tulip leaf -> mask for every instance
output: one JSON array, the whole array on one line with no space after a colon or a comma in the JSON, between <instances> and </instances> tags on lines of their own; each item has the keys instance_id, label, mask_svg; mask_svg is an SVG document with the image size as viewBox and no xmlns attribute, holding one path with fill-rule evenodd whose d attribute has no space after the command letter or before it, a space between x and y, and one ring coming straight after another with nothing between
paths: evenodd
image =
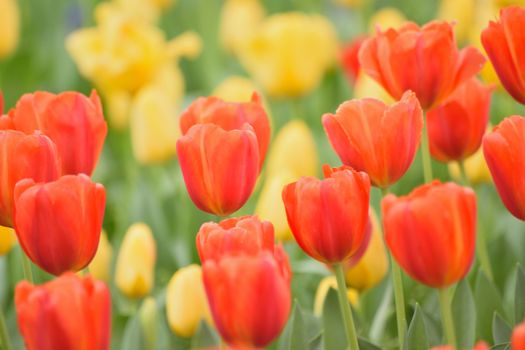
<instances>
[{"instance_id":1,"label":"tulip leaf","mask_svg":"<svg viewBox=\"0 0 525 350\"><path fill-rule=\"evenodd\" d=\"M360 350L381 350L381 348L371 343L364 339L359 337L358 340Z\"/></svg>"},{"instance_id":2,"label":"tulip leaf","mask_svg":"<svg viewBox=\"0 0 525 350\"><path fill-rule=\"evenodd\" d=\"M323 321L323 327L324 331L323 340L325 350L338 350L347 348L347 341L344 329L342 316L340 310L338 298L336 290L332 288L330 288L327 294L323 307L322 317Z\"/></svg>"},{"instance_id":3,"label":"tulip leaf","mask_svg":"<svg viewBox=\"0 0 525 350\"><path fill-rule=\"evenodd\" d=\"M510 340L512 329L502 317L496 312L495 312L493 317L492 328L493 337L496 344L508 342Z\"/></svg>"},{"instance_id":4,"label":"tulip leaf","mask_svg":"<svg viewBox=\"0 0 525 350\"><path fill-rule=\"evenodd\" d=\"M415 310L407 332L407 334L404 348L407 350L427 350L429 347L425 325L424 319L420 308L418 304L416 304Z\"/></svg>"},{"instance_id":5,"label":"tulip leaf","mask_svg":"<svg viewBox=\"0 0 525 350\"><path fill-rule=\"evenodd\" d=\"M497 344L491 347L490 349L493 350L510 350L511 348L511 344L507 342L508 343Z\"/></svg>"},{"instance_id":6,"label":"tulip leaf","mask_svg":"<svg viewBox=\"0 0 525 350\"><path fill-rule=\"evenodd\" d=\"M291 315L281 337L280 338L278 344L278 350L303 350L308 348L306 331L305 323L302 311L298 302L296 301Z\"/></svg>"},{"instance_id":7,"label":"tulip leaf","mask_svg":"<svg viewBox=\"0 0 525 350\"><path fill-rule=\"evenodd\" d=\"M323 334L321 331L319 334L309 341L308 348L310 350L323 350Z\"/></svg>"},{"instance_id":8,"label":"tulip leaf","mask_svg":"<svg viewBox=\"0 0 525 350\"><path fill-rule=\"evenodd\" d=\"M217 334L205 321L201 321L198 329L195 335L193 336L191 344L191 349L196 349L210 347L215 346L220 344L220 340Z\"/></svg>"},{"instance_id":9,"label":"tulip leaf","mask_svg":"<svg viewBox=\"0 0 525 350\"><path fill-rule=\"evenodd\" d=\"M516 281L514 301L515 317L515 324L521 323L525 318L525 274L520 264L518 264L516 271Z\"/></svg>"},{"instance_id":10,"label":"tulip leaf","mask_svg":"<svg viewBox=\"0 0 525 350\"><path fill-rule=\"evenodd\" d=\"M142 332L139 317L132 317L127 321L122 340L122 350L138 350L145 349L147 345Z\"/></svg>"},{"instance_id":11,"label":"tulip leaf","mask_svg":"<svg viewBox=\"0 0 525 350\"><path fill-rule=\"evenodd\" d=\"M499 314L504 315L501 297L499 292L492 282L490 282L484 273L480 270L477 277L474 296L476 307L477 322L476 329L477 337L491 343L493 342L492 335L492 319L494 312L498 312Z\"/></svg>"},{"instance_id":12,"label":"tulip leaf","mask_svg":"<svg viewBox=\"0 0 525 350\"><path fill-rule=\"evenodd\" d=\"M469 349L473 347L475 339L476 323L476 308L474 300L468 281L465 279L460 281L455 291L452 303L452 310L457 340L459 349Z\"/></svg>"}]
</instances>

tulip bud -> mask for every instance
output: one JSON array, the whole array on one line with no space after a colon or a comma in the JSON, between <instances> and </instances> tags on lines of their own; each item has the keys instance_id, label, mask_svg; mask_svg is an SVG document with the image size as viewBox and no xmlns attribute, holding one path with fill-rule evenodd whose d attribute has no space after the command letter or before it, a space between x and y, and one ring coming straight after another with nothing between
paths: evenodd
<instances>
[{"instance_id":1,"label":"tulip bud","mask_svg":"<svg viewBox=\"0 0 525 350\"><path fill-rule=\"evenodd\" d=\"M143 301L139 311L139 316L142 333L144 335L146 348L148 350L152 350L156 349L157 340L158 318L157 303L153 297L147 297Z\"/></svg>"},{"instance_id":2,"label":"tulip bud","mask_svg":"<svg viewBox=\"0 0 525 350\"><path fill-rule=\"evenodd\" d=\"M201 321L204 320L211 322L211 318L205 293L203 284L201 266L194 264L179 269L171 278L167 288L166 299L166 308L168 323L172 331L176 334L183 337L192 337L196 332Z\"/></svg>"},{"instance_id":3,"label":"tulip bud","mask_svg":"<svg viewBox=\"0 0 525 350\"><path fill-rule=\"evenodd\" d=\"M335 276L328 276L323 278L320 282L315 295L314 306L314 314L319 317L322 316L325 300L331 287L337 291L337 282ZM347 297L352 306L356 307L358 305L359 297L359 292L355 289L351 288L347 290Z\"/></svg>"},{"instance_id":4,"label":"tulip bud","mask_svg":"<svg viewBox=\"0 0 525 350\"><path fill-rule=\"evenodd\" d=\"M12 248L16 243L17 242L16 235L13 229L8 227L2 226L0 226L0 256L6 255Z\"/></svg>"},{"instance_id":5,"label":"tulip bud","mask_svg":"<svg viewBox=\"0 0 525 350\"><path fill-rule=\"evenodd\" d=\"M8 56L15 50L18 45L20 33L20 14L17 0L0 0L0 59Z\"/></svg>"},{"instance_id":6,"label":"tulip bud","mask_svg":"<svg viewBox=\"0 0 525 350\"><path fill-rule=\"evenodd\" d=\"M107 283L110 279L111 266L113 251L111 244L108 239L106 233L102 230L97 250L95 255L88 267L90 273L95 279L103 281Z\"/></svg>"},{"instance_id":7,"label":"tulip bud","mask_svg":"<svg viewBox=\"0 0 525 350\"><path fill-rule=\"evenodd\" d=\"M121 244L117 259L115 274L115 284L124 295L131 298L140 298L149 294L154 284L154 270L156 258L156 246L151 229L145 223L135 223L127 231Z\"/></svg>"}]
</instances>

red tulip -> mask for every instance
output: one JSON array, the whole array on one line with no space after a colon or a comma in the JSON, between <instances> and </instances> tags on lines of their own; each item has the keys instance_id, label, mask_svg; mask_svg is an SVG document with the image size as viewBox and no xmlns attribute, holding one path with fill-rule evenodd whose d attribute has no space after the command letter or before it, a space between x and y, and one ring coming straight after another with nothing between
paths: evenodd
<instances>
[{"instance_id":1,"label":"red tulip","mask_svg":"<svg viewBox=\"0 0 525 350\"><path fill-rule=\"evenodd\" d=\"M191 127L197 124L205 124L209 123L218 125L225 130L241 129L246 123L252 126L254 132L257 137L259 148L259 159L262 166L269 143L271 133L269 120L262 104L261 98L257 93L253 93L251 102L243 103L232 103L226 102L216 97L202 97L194 101L182 114L180 118L180 125L183 136L189 131Z\"/></svg>"},{"instance_id":2,"label":"red tulip","mask_svg":"<svg viewBox=\"0 0 525 350\"><path fill-rule=\"evenodd\" d=\"M489 118L491 96L493 88L483 84L474 77L462 85L440 105L433 109L427 113L427 122L430 150L432 156L439 161L443 162L456 161L460 161L475 153L481 145L481 141L486 129Z\"/></svg>"},{"instance_id":3,"label":"red tulip","mask_svg":"<svg viewBox=\"0 0 525 350\"><path fill-rule=\"evenodd\" d=\"M66 273L58 278L39 286L32 285L26 281L19 282L15 291L15 301L18 325L27 350L76 350L80 349L99 350L108 350L110 346L111 320L111 301L109 289L103 282L93 280L90 276L82 278L72 273Z\"/></svg>"},{"instance_id":4,"label":"red tulip","mask_svg":"<svg viewBox=\"0 0 525 350\"><path fill-rule=\"evenodd\" d=\"M394 99L399 99L407 89L415 92L422 106L426 110L440 103L462 83L475 75L483 66L485 59L477 49L470 47L458 51L454 36L452 24L444 22L434 21L420 27L413 23L407 23L397 30L390 28L384 32L378 31L376 36L365 41L359 53L359 60L363 71L380 83Z\"/></svg>"},{"instance_id":5,"label":"red tulip","mask_svg":"<svg viewBox=\"0 0 525 350\"><path fill-rule=\"evenodd\" d=\"M513 330L512 333L511 341L513 350L525 350L525 322L518 324Z\"/></svg>"},{"instance_id":6,"label":"red tulip","mask_svg":"<svg viewBox=\"0 0 525 350\"><path fill-rule=\"evenodd\" d=\"M326 178L322 180L311 177L303 177L298 181L285 186L282 195L290 228L299 246L309 255L315 259L328 264L338 263L349 258L357 252L365 239L368 216L370 189L370 180L365 173L355 171L348 167L332 169L325 165L324 169Z\"/></svg>"},{"instance_id":7,"label":"red tulip","mask_svg":"<svg viewBox=\"0 0 525 350\"><path fill-rule=\"evenodd\" d=\"M525 160L524 156L525 152L525 118L520 116L515 115L504 119L494 130L483 138L483 150L486 161L500 197L504 204L511 214L521 220L525 220Z\"/></svg>"},{"instance_id":8,"label":"red tulip","mask_svg":"<svg viewBox=\"0 0 525 350\"><path fill-rule=\"evenodd\" d=\"M525 8L515 6L511 6L500 10L500 18L498 22L491 21L488 27L481 33L481 41L491 61L502 84L508 92L514 99L522 104L525 104L525 38L522 33L525 29Z\"/></svg>"},{"instance_id":9,"label":"red tulip","mask_svg":"<svg viewBox=\"0 0 525 350\"><path fill-rule=\"evenodd\" d=\"M441 288L446 287L456 282L465 276L469 270L474 257L476 234L476 200L475 193L469 188L460 186L451 182L442 184L438 180L434 182L418 187L407 196L399 197L389 194L382 200L383 222L386 242L395 259L404 270L413 278L422 283L435 288Z\"/></svg>"},{"instance_id":10,"label":"red tulip","mask_svg":"<svg viewBox=\"0 0 525 350\"><path fill-rule=\"evenodd\" d=\"M403 176L412 163L420 141L423 125L422 111L415 94L409 91L405 93L400 101L390 106L378 100L369 98L344 102L337 110L335 114L325 114L322 119L324 128L332 146L343 163L357 170L366 172L370 177L373 185L383 188L390 186Z\"/></svg>"},{"instance_id":11,"label":"red tulip","mask_svg":"<svg viewBox=\"0 0 525 350\"><path fill-rule=\"evenodd\" d=\"M343 47L341 51L340 58L341 64L344 71L347 77L352 84L355 83L360 70L360 66L358 56L359 51L363 43L367 38L366 36L361 36L354 39Z\"/></svg>"},{"instance_id":12,"label":"red tulip","mask_svg":"<svg viewBox=\"0 0 525 350\"><path fill-rule=\"evenodd\" d=\"M203 263L203 279L211 312L217 329L226 343L235 348L250 349L265 347L280 334L285 325L289 315L291 300L290 281L291 275L288 260L282 248L277 246L274 254L265 250L253 255L226 255L218 260L209 259Z\"/></svg>"},{"instance_id":13,"label":"red tulip","mask_svg":"<svg viewBox=\"0 0 525 350\"><path fill-rule=\"evenodd\" d=\"M213 222L206 223L201 226L196 238L197 247L201 261L203 262L210 259L218 260L225 255L235 255L246 254L253 255L263 251L273 252L275 243L274 240L274 229L272 224L267 221L261 221L255 216L243 216L243 217L227 219L222 221L218 224Z\"/></svg>"},{"instance_id":14,"label":"red tulip","mask_svg":"<svg viewBox=\"0 0 525 350\"><path fill-rule=\"evenodd\" d=\"M56 144L58 152L61 158L62 174L70 174L75 175L81 173L91 175L99 158L107 132L107 126L104 120L101 103L97 94L94 90L89 98L77 92L65 92L57 95L46 92L39 92L23 95L18 102L15 108L8 113L15 129L27 133L32 133L38 129L47 136Z\"/></svg>"},{"instance_id":15,"label":"red tulip","mask_svg":"<svg viewBox=\"0 0 525 350\"><path fill-rule=\"evenodd\" d=\"M15 208L14 212L15 228L21 247L31 260L40 267L51 274L58 275L66 271L78 271L88 265L97 250L105 208L105 190L103 186L92 182L88 176L82 174L76 176L70 175L64 176L53 182L35 184L34 180L30 179L22 180L16 185L14 194Z\"/></svg>"},{"instance_id":16,"label":"red tulip","mask_svg":"<svg viewBox=\"0 0 525 350\"><path fill-rule=\"evenodd\" d=\"M26 135L18 131L6 130L0 132L0 156L2 160L0 163L0 177L2 180L0 183L0 225L13 227L13 194L16 183L20 180L27 178L31 178L37 181L52 181L58 178L60 170L59 160L56 148L52 141L46 136L39 134Z\"/></svg>"},{"instance_id":17,"label":"red tulip","mask_svg":"<svg viewBox=\"0 0 525 350\"><path fill-rule=\"evenodd\" d=\"M196 124L190 128L188 132L177 141L177 151L180 165L188 192L195 205L201 210L218 215L228 215L238 210L247 201L253 190L259 171L259 148L256 136L251 125L245 124L239 129L224 129L214 124Z\"/></svg>"}]
</instances>

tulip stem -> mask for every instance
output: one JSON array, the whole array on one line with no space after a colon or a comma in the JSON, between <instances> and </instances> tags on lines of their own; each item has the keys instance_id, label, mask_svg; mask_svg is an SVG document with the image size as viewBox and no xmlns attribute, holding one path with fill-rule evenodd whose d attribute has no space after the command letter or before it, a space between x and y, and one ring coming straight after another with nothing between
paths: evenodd
<instances>
[{"instance_id":1,"label":"tulip stem","mask_svg":"<svg viewBox=\"0 0 525 350\"><path fill-rule=\"evenodd\" d=\"M6 350L10 350L12 349L11 342L9 336L5 319L3 312L0 309L0 345L1 343L3 349Z\"/></svg>"},{"instance_id":2,"label":"tulip stem","mask_svg":"<svg viewBox=\"0 0 525 350\"><path fill-rule=\"evenodd\" d=\"M439 291L439 297L443 328L448 345L452 346L453 349L457 349L457 345L455 332L453 319L452 316L448 290L447 288L440 288Z\"/></svg>"},{"instance_id":3,"label":"tulip stem","mask_svg":"<svg viewBox=\"0 0 525 350\"><path fill-rule=\"evenodd\" d=\"M21 251L22 257L22 262L24 277L24 279L33 284L33 276L31 266L31 262L27 256L23 251Z\"/></svg>"},{"instance_id":4,"label":"tulip stem","mask_svg":"<svg viewBox=\"0 0 525 350\"><path fill-rule=\"evenodd\" d=\"M352 313L348 299L347 295L347 291L343 268L340 262L333 265L334 270L337 281L337 289L339 302L341 310L346 331L347 340L351 350L359 350L359 346L354 322Z\"/></svg>"},{"instance_id":5,"label":"tulip stem","mask_svg":"<svg viewBox=\"0 0 525 350\"><path fill-rule=\"evenodd\" d=\"M426 116L425 118L422 134L421 145L423 172L425 184L431 182L433 178L432 169L431 159L429 147L428 130L426 120Z\"/></svg>"},{"instance_id":6,"label":"tulip stem","mask_svg":"<svg viewBox=\"0 0 525 350\"><path fill-rule=\"evenodd\" d=\"M460 176L460 180L464 186L470 186L468 178L466 174L464 163L464 162L465 161L461 160L457 162L458 164Z\"/></svg>"}]
</instances>

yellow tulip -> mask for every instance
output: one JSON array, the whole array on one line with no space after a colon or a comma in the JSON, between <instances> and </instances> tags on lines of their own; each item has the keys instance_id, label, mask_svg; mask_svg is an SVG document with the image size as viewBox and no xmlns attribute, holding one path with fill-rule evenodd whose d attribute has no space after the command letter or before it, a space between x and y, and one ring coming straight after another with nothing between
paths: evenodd
<instances>
[{"instance_id":1,"label":"yellow tulip","mask_svg":"<svg viewBox=\"0 0 525 350\"><path fill-rule=\"evenodd\" d=\"M323 278L319 284L315 297L314 304L314 314L319 317L321 317L325 300L330 288L337 290L337 282L335 276L328 276ZM357 306L359 299L359 294L357 290L349 288L347 292L348 299L352 306Z\"/></svg>"},{"instance_id":2,"label":"yellow tulip","mask_svg":"<svg viewBox=\"0 0 525 350\"><path fill-rule=\"evenodd\" d=\"M256 83L261 86L272 96L285 97L293 97L306 94L318 86L324 74L334 63L338 52L338 44L335 29L329 20L319 15L309 15L297 12L277 14L267 17L261 24L256 32L240 50L239 55L242 64L251 75Z\"/></svg>"},{"instance_id":3,"label":"yellow tulip","mask_svg":"<svg viewBox=\"0 0 525 350\"><path fill-rule=\"evenodd\" d=\"M439 7L438 16L439 19L455 22L455 35L459 42L463 42L468 39L472 27L474 23L476 0L442 0Z\"/></svg>"},{"instance_id":4,"label":"yellow tulip","mask_svg":"<svg viewBox=\"0 0 525 350\"><path fill-rule=\"evenodd\" d=\"M368 247L363 256L356 265L349 269L346 269L345 273L346 283L353 288L362 291L369 289L377 285L385 277L388 272L389 264L387 253L383 241L380 223L373 209L370 209L370 215L372 223L372 233Z\"/></svg>"},{"instance_id":5,"label":"yellow tulip","mask_svg":"<svg viewBox=\"0 0 525 350\"><path fill-rule=\"evenodd\" d=\"M481 146L475 153L464 161L464 167L467 179L468 179L469 183L473 185L483 183L487 183L492 181L491 175L482 152ZM448 164L448 169L451 176L454 180L459 181L461 179L459 166L456 162L452 162Z\"/></svg>"},{"instance_id":6,"label":"yellow tulip","mask_svg":"<svg viewBox=\"0 0 525 350\"><path fill-rule=\"evenodd\" d=\"M90 273L95 279L100 280L107 282L110 280L110 274L113 251L111 244L108 239L106 234L103 230L100 237L98 248L95 255L88 268Z\"/></svg>"},{"instance_id":7,"label":"yellow tulip","mask_svg":"<svg viewBox=\"0 0 525 350\"><path fill-rule=\"evenodd\" d=\"M20 14L17 0L0 0L0 59L9 56L15 50L18 45L20 33Z\"/></svg>"},{"instance_id":8,"label":"yellow tulip","mask_svg":"<svg viewBox=\"0 0 525 350\"><path fill-rule=\"evenodd\" d=\"M252 95L254 92L258 92L258 89L252 81L246 78L239 76L231 76L224 80L213 90L212 95L220 98L225 101L230 102L247 102L251 101Z\"/></svg>"},{"instance_id":9,"label":"yellow tulip","mask_svg":"<svg viewBox=\"0 0 525 350\"><path fill-rule=\"evenodd\" d=\"M139 311L139 318L141 327L145 340L146 350L152 350L156 348L157 340L158 319L157 304L156 300L152 297L147 297L143 301Z\"/></svg>"},{"instance_id":10,"label":"yellow tulip","mask_svg":"<svg viewBox=\"0 0 525 350\"><path fill-rule=\"evenodd\" d=\"M200 265L192 264L178 270L172 277L168 285L166 295L166 308L168 323L173 332L182 337L192 337L196 332L201 321L205 320L211 323L211 319L206 296L202 279L202 273Z\"/></svg>"},{"instance_id":11,"label":"yellow tulip","mask_svg":"<svg viewBox=\"0 0 525 350\"><path fill-rule=\"evenodd\" d=\"M115 283L119 290L125 295L131 298L138 298L143 297L151 291L154 283L154 270L156 258L156 245L150 228L145 223L135 223L127 231L121 245L117 260L115 272Z\"/></svg>"},{"instance_id":12,"label":"yellow tulip","mask_svg":"<svg viewBox=\"0 0 525 350\"><path fill-rule=\"evenodd\" d=\"M156 22L160 16L162 11L167 8L172 4L173 0L113 0L113 4L119 6L120 11L125 11L132 15L149 22Z\"/></svg>"},{"instance_id":13,"label":"yellow tulip","mask_svg":"<svg viewBox=\"0 0 525 350\"><path fill-rule=\"evenodd\" d=\"M357 77L354 87L354 98L358 99L367 98L375 98L380 100L388 104L389 104L395 101L384 88L377 82L361 70Z\"/></svg>"},{"instance_id":14,"label":"yellow tulip","mask_svg":"<svg viewBox=\"0 0 525 350\"><path fill-rule=\"evenodd\" d=\"M5 255L10 252L10 251L16 243L17 241L16 235L14 230L11 228L3 226L0 226L0 256Z\"/></svg>"},{"instance_id":15,"label":"yellow tulip","mask_svg":"<svg viewBox=\"0 0 525 350\"><path fill-rule=\"evenodd\" d=\"M372 15L369 22L369 33L373 36L375 34L378 26L381 30L385 30L389 28L398 28L402 26L405 21L406 23L406 18L402 12L395 8L391 7L384 7L379 10Z\"/></svg>"},{"instance_id":16,"label":"yellow tulip","mask_svg":"<svg viewBox=\"0 0 525 350\"><path fill-rule=\"evenodd\" d=\"M226 0L222 6L220 18L220 28L219 32L221 43L226 50L232 53L238 53L250 38L255 33L265 17L265 11L259 0Z\"/></svg>"}]
</instances>

